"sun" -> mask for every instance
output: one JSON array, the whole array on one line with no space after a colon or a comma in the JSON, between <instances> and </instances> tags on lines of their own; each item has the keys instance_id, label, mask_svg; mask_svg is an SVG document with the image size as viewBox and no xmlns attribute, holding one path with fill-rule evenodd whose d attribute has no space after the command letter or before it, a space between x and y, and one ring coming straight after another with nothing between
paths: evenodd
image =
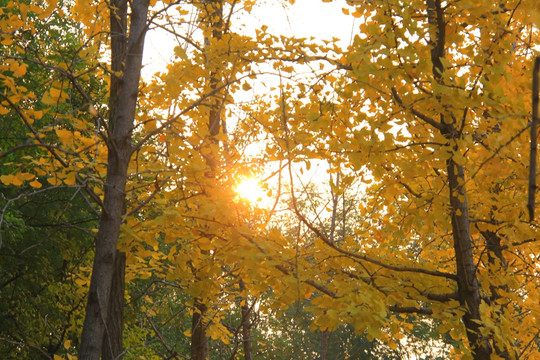
<instances>
[{"instance_id":1,"label":"sun","mask_svg":"<svg viewBox=\"0 0 540 360\"><path fill-rule=\"evenodd\" d=\"M258 180L254 178L246 178L237 185L235 190L238 195L252 203L256 203L261 202L266 195L260 184Z\"/></svg>"}]
</instances>

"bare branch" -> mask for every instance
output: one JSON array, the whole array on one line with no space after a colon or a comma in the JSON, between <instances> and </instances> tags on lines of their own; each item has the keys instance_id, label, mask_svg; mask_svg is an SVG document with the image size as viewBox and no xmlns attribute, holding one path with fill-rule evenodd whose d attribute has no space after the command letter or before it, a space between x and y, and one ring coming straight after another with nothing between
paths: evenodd
<instances>
[{"instance_id":1,"label":"bare branch","mask_svg":"<svg viewBox=\"0 0 540 360\"><path fill-rule=\"evenodd\" d=\"M15 341L3 338L0 338L0 341L21 347L28 347L40 353L40 355L46 359L52 360L53 359L50 355L40 348L34 345L24 343L19 341Z\"/></svg>"},{"instance_id":2,"label":"bare branch","mask_svg":"<svg viewBox=\"0 0 540 360\"><path fill-rule=\"evenodd\" d=\"M418 314L432 315L433 314L433 310L429 308L425 307L403 307L395 305L393 306L389 306L388 309L393 312L409 314L415 313Z\"/></svg>"},{"instance_id":3,"label":"bare branch","mask_svg":"<svg viewBox=\"0 0 540 360\"><path fill-rule=\"evenodd\" d=\"M169 344L165 341L162 335L156 327L148 315L144 314L147 320L151 326L159 341L171 355L167 359L175 358L190 359L180 354L175 350L171 348Z\"/></svg>"},{"instance_id":4,"label":"bare branch","mask_svg":"<svg viewBox=\"0 0 540 360\"><path fill-rule=\"evenodd\" d=\"M62 152L69 155L75 155L74 153L56 146L43 143L35 144L37 143L25 143L10 149L1 154L0 155L0 159L3 158L12 153L22 149L34 147L42 147L50 151L55 150Z\"/></svg>"},{"instance_id":5,"label":"bare branch","mask_svg":"<svg viewBox=\"0 0 540 360\"><path fill-rule=\"evenodd\" d=\"M409 110L412 114L428 124L441 131L445 130L444 129L444 125L439 122L438 122L430 117L416 110L410 106L406 106L403 102L403 101L399 95L395 87L392 87L391 90L393 96L395 100L399 106L406 110Z\"/></svg>"}]
</instances>

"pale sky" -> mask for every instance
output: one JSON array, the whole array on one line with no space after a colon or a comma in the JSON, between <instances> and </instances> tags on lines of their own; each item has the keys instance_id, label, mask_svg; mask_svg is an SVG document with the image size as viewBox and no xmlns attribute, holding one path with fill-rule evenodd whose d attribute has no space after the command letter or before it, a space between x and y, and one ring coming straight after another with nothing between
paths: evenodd
<instances>
[{"instance_id":1,"label":"pale sky","mask_svg":"<svg viewBox=\"0 0 540 360\"><path fill-rule=\"evenodd\" d=\"M260 20L262 24L269 26L269 31L278 34L282 34L287 36L304 37L308 38L312 36L319 39L329 39L336 37L342 40L342 46L350 45L351 31L355 25L353 17L344 15L341 9L347 6L344 0L330 3L324 3L320 0L296 0L295 4L286 7L279 5L262 5L254 10L254 16ZM266 1L266 3L272 2L276 1Z\"/></svg>"},{"instance_id":2,"label":"pale sky","mask_svg":"<svg viewBox=\"0 0 540 360\"><path fill-rule=\"evenodd\" d=\"M264 25L268 27L266 31L275 35L293 36L299 38L308 38L312 37L319 40L330 40L335 37L341 39L338 45L345 49L350 43L353 33L358 33L359 21L353 17L343 14L342 8L347 6L344 0L338 0L331 3L324 3L320 0L296 0L294 5L282 5L279 0L264 0L258 2L256 7L248 17L237 19L240 24L245 24L248 34L254 36L255 30ZM177 45L166 32L153 30L146 36L143 77L149 80L156 71L163 71L173 53L173 49ZM322 182L328 181L328 176L326 172L328 168L327 163L313 160L311 170L306 170L305 166L297 164L293 171L297 172L304 167L304 180ZM248 182L252 192L248 197L250 201L256 202L258 198L262 198L262 202L258 206L271 207L273 200L266 197L262 191L253 183ZM254 144L254 153L258 152L259 145ZM279 165L269 166L268 172Z\"/></svg>"},{"instance_id":3,"label":"pale sky","mask_svg":"<svg viewBox=\"0 0 540 360\"><path fill-rule=\"evenodd\" d=\"M253 31L263 25L269 26L267 31L272 34L308 38L312 36L318 39L325 39L330 40L334 37L341 39L340 45L345 48L350 44L353 28L356 33L359 24L355 22L355 17L344 15L341 9L347 6L344 0L324 3L320 0L296 0L294 5L283 6L279 0L262 0L257 5L248 19L238 19ZM153 73L162 70L172 55L175 44L165 32L153 30L148 33L145 46L143 78L150 78Z\"/></svg>"}]
</instances>

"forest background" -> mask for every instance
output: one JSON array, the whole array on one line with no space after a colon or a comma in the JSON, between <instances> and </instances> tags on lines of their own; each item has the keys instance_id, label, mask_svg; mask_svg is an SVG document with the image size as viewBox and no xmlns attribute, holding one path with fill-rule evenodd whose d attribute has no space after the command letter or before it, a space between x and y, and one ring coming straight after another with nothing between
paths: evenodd
<instances>
[{"instance_id":1,"label":"forest background","mask_svg":"<svg viewBox=\"0 0 540 360\"><path fill-rule=\"evenodd\" d=\"M540 5L534 0L490 1L466 0L322 1L355 24L347 39L293 36L276 32L275 18L252 19L267 7L295 7L294 1L210 0L195 1L101 0L62 1L0 0L0 231L0 356L4 359L417 359L536 359L540 356L539 243L537 167ZM174 51L161 67L142 76L146 37L158 33ZM259 199L251 199L239 184L254 183Z\"/></svg>"}]
</instances>

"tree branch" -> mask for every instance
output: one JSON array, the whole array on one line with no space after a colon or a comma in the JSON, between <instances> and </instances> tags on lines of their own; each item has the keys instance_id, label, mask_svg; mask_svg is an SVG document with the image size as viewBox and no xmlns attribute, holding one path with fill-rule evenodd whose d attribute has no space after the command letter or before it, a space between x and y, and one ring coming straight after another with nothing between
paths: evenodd
<instances>
[{"instance_id":1,"label":"tree branch","mask_svg":"<svg viewBox=\"0 0 540 360\"><path fill-rule=\"evenodd\" d=\"M401 107L406 110L408 110L415 116L437 129L441 131L443 131L445 127L441 123L436 121L430 117L416 110L411 106L407 106L404 104L395 87L392 87L391 90L393 96L397 104Z\"/></svg>"},{"instance_id":2,"label":"tree branch","mask_svg":"<svg viewBox=\"0 0 540 360\"><path fill-rule=\"evenodd\" d=\"M535 215L535 195L537 186L536 181L537 155L538 122L539 122L538 110L539 100L539 83L540 61L540 56L536 56L534 63L533 75L532 94L532 115L530 135L530 147L529 170L528 202L527 206L529 214L529 222L533 223Z\"/></svg>"},{"instance_id":3,"label":"tree branch","mask_svg":"<svg viewBox=\"0 0 540 360\"><path fill-rule=\"evenodd\" d=\"M0 337L0 341L21 347L28 347L32 349L37 351L42 357L46 359L51 360L53 359L50 355L40 348L34 345L27 344L19 341L15 341L3 338Z\"/></svg>"},{"instance_id":4,"label":"tree branch","mask_svg":"<svg viewBox=\"0 0 540 360\"><path fill-rule=\"evenodd\" d=\"M393 306L389 306L388 309L393 312L410 314L414 313L419 314L431 315L433 314L433 310L429 308L425 307L403 307L395 305Z\"/></svg>"}]
</instances>

